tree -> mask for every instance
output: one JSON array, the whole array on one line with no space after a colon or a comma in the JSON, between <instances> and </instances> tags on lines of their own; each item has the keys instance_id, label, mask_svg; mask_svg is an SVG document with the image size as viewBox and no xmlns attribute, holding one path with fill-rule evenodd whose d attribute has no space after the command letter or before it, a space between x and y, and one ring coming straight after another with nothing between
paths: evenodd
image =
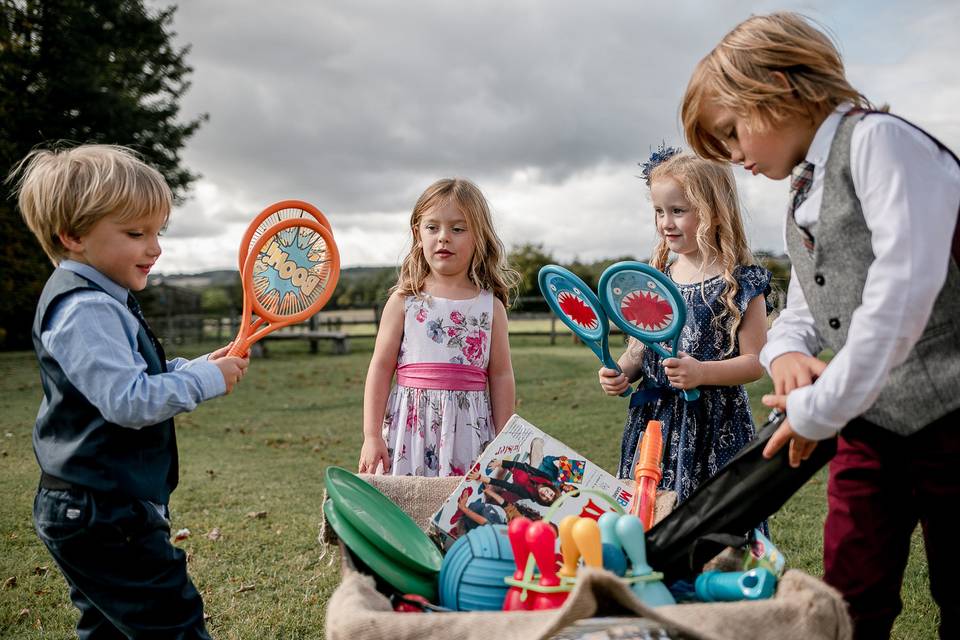
<instances>
[{"instance_id":1,"label":"tree","mask_svg":"<svg viewBox=\"0 0 960 640\"><path fill-rule=\"evenodd\" d=\"M5 174L33 148L60 144L103 143L126 145L141 153L146 161L163 173L179 202L197 176L183 166L178 152L207 117L206 113L186 122L178 122L180 98L189 87L187 78L193 69L185 63L189 47L175 47L170 27L175 7L149 11L140 0L0 0L0 169ZM29 347L33 309L52 266L19 216L9 183L0 190L0 274L0 345L9 348Z\"/></svg>"},{"instance_id":2,"label":"tree","mask_svg":"<svg viewBox=\"0 0 960 640\"><path fill-rule=\"evenodd\" d=\"M545 250L542 244L525 243L514 247L510 250L507 260L511 267L515 269L520 275L521 279L518 286L516 309L525 308L524 298L539 297L538 273L542 267L555 262L553 255ZM539 302L535 300L533 307L539 306ZM530 307L530 300L526 300L526 306Z\"/></svg>"}]
</instances>

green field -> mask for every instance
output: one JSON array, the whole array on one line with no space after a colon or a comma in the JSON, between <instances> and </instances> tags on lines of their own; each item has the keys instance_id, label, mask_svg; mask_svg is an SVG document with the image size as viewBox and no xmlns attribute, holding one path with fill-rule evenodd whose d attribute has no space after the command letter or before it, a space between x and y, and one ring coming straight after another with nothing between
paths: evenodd
<instances>
[{"instance_id":1,"label":"green field","mask_svg":"<svg viewBox=\"0 0 960 640\"><path fill-rule=\"evenodd\" d=\"M178 544L188 552L191 576L204 595L209 629L216 638L323 638L325 603L338 583L338 562L329 556L321 560L318 540L324 467L332 464L354 469L361 441L362 385L373 341L355 339L349 356L309 355L302 344L272 344L269 358L254 360L247 376L231 396L207 403L194 413L177 418L182 480L171 502L173 529L189 528L191 536ZM65 582L33 531L30 512L38 475L30 435L41 392L33 353L0 353L0 540L0 638L72 638L77 613L69 601ZM604 397L595 381L598 363L588 350L565 339L550 347L546 338L517 338L512 345L518 392L518 413L609 470L615 469L626 401ZM822 523L825 512L825 472L821 472L771 519L772 532L789 565L819 576ZM907 639L935 637L938 616L928 593L926 563L917 534L903 590L904 608L893 637ZM763 380L749 387L758 419L765 415L758 398L770 383ZM222 533L218 541L206 537L216 527Z\"/></svg>"}]
</instances>

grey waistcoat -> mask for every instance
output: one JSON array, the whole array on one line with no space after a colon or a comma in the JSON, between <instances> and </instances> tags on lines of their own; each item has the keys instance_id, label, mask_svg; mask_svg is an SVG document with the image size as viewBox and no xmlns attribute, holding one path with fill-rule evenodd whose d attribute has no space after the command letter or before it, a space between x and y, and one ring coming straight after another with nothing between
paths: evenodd
<instances>
[{"instance_id":1,"label":"grey waistcoat","mask_svg":"<svg viewBox=\"0 0 960 640\"><path fill-rule=\"evenodd\" d=\"M855 192L850 169L850 145L854 126L865 114L856 112L843 118L833 140L826 165L823 196L818 222L809 230L816 241L812 251L804 246L802 233L792 216L788 216L786 231L787 244L793 266L824 346L837 351L845 345L852 314L861 304L867 273L875 257L872 250L871 237ZM904 362L892 370L876 402L861 417L894 433L908 435L918 431L935 420L960 407L960 271L955 256L950 261L946 281L937 298L924 332Z\"/></svg>"}]
</instances>

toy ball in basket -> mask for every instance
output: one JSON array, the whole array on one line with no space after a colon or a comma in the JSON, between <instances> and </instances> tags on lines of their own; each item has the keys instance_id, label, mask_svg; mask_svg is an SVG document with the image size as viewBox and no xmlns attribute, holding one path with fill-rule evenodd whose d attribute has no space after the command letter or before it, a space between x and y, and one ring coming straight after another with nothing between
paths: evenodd
<instances>
[{"instance_id":1,"label":"toy ball in basket","mask_svg":"<svg viewBox=\"0 0 960 640\"><path fill-rule=\"evenodd\" d=\"M445 556L439 578L440 605L462 611L501 610L508 588L503 577L513 574L514 558L507 532L507 527L503 525L487 525L473 529L454 543Z\"/></svg>"}]
</instances>

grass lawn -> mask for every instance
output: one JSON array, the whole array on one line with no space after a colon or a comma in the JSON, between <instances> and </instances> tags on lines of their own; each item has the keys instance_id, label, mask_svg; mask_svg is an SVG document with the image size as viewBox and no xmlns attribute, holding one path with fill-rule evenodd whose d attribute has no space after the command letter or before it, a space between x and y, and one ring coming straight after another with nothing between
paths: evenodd
<instances>
[{"instance_id":1,"label":"grass lawn","mask_svg":"<svg viewBox=\"0 0 960 640\"><path fill-rule=\"evenodd\" d=\"M178 544L189 553L190 573L204 597L210 632L217 638L322 638L326 600L339 583L336 558L321 559L317 541L325 467L332 464L354 469L361 441L362 385L373 341L356 339L348 356L308 355L303 344L271 344L271 357L254 361L247 377L231 396L213 401L177 419L181 466L180 485L171 502L173 529L189 528L191 535ZM71 638L78 614L69 601L65 582L32 529L31 508L38 477L30 436L41 392L33 353L0 353L0 578L0 638ZM564 340L552 347L541 338L518 338L513 347L520 415L559 438L608 470L615 470L626 401L604 397L595 381L598 363L587 349ZM825 513L825 472L821 472L771 519L772 532L789 565L820 576L823 517ZM918 534L903 588L904 609L893 634L895 638L935 638L938 615L928 593L926 562ZM766 412L759 407L759 398L770 382L763 380L749 387L759 424ZM222 533L218 541L206 537L216 527Z\"/></svg>"}]
</instances>

